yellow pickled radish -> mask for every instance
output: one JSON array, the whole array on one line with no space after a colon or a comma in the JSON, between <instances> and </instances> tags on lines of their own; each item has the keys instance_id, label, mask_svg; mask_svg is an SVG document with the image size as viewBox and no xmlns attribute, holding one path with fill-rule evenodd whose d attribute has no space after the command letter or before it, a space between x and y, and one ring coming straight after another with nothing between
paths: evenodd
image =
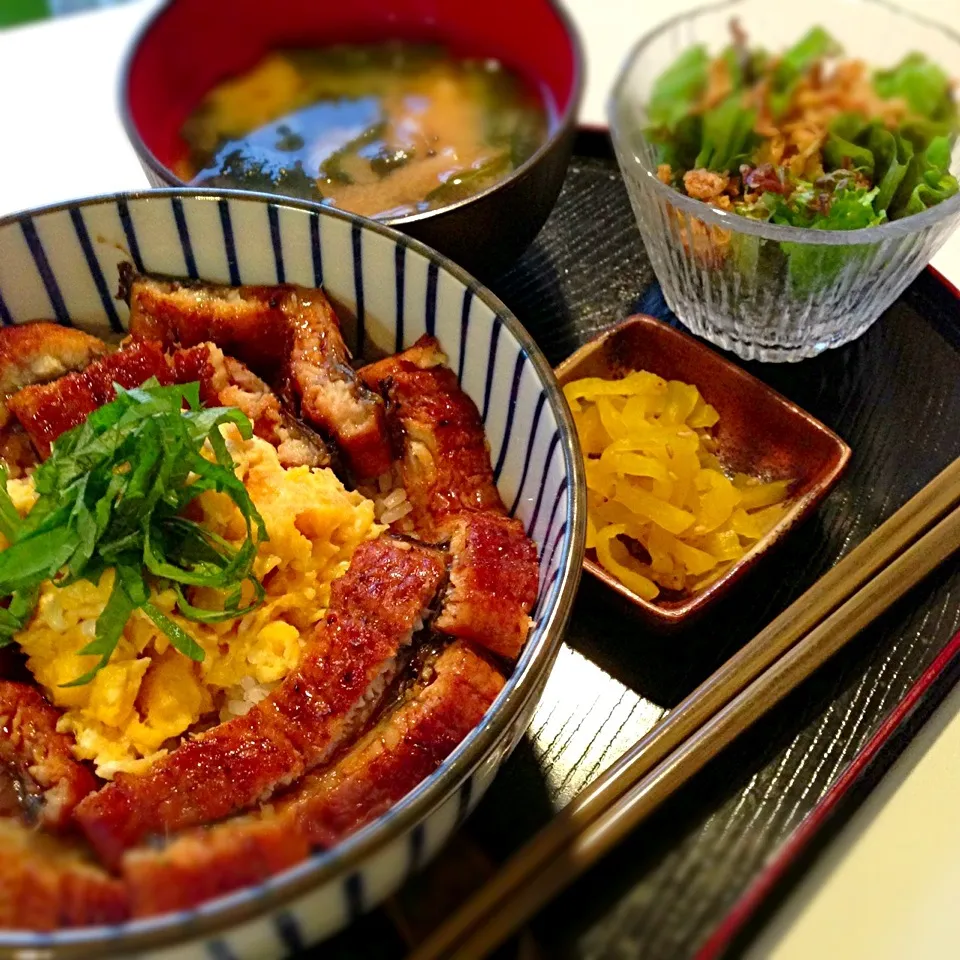
<instances>
[{"instance_id":1,"label":"yellow pickled radish","mask_svg":"<svg viewBox=\"0 0 960 960\"><path fill-rule=\"evenodd\" d=\"M563 389L566 398L573 409L579 409L578 401L582 399L593 400L601 396L662 395L667 391L667 381L660 377L644 371L635 371L622 378L612 380L603 378L585 378L566 384Z\"/></svg>"},{"instance_id":2,"label":"yellow pickled radish","mask_svg":"<svg viewBox=\"0 0 960 960\"><path fill-rule=\"evenodd\" d=\"M693 525L696 517L691 513L658 498L645 490L638 484L631 482L629 477L615 482L616 499L634 513L655 523L670 533L680 533Z\"/></svg>"},{"instance_id":3,"label":"yellow pickled radish","mask_svg":"<svg viewBox=\"0 0 960 960\"><path fill-rule=\"evenodd\" d=\"M781 502L785 499L789 481L775 481L762 483L756 482L739 486L741 493L740 505L746 510L753 510L767 507Z\"/></svg>"},{"instance_id":4,"label":"yellow pickled radish","mask_svg":"<svg viewBox=\"0 0 960 960\"><path fill-rule=\"evenodd\" d=\"M700 428L709 428L714 426L719 420L719 415L715 409L704 401L701 396L687 420L687 425L695 429Z\"/></svg>"},{"instance_id":5,"label":"yellow pickled radish","mask_svg":"<svg viewBox=\"0 0 960 960\"><path fill-rule=\"evenodd\" d=\"M611 524L598 531L596 538L596 549L598 560L603 567L637 595L645 599L654 599L660 591L652 580L627 564L614 557L612 542L619 535L625 532L625 526Z\"/></svg>"},{"instance_id":6,"label":"yellow pickled radish","mask_svg":"<svg viewBox=\"0 0 960 960\"><path fill-rule=\"evenodd\" d=\"M604 429L600 419L599 412L594 405L574 417L581 444L583 455L601 454L610 441L609 436Z\"/></svg>"},{"instance_id":7,"label":"yellow pickled radish","mask_svg":"<svg viewBox=\"0 0 960 960\"><path fill-rule=\"evenodd\" d=\"M669 381L665 407L661 419L667 422L681 425L685 423L694 410L700 397L697 387L677 381Z\"/></svg>"},{"instance_id":8,"label":"yellow pickled radish","mask_svg":"<svg viewBox=\"0 0 960 960\"><path fill-rule=\"evenodd\" d=\"M697 521L691 533L699 536L716 530L728 520L737 506L741 504L741 494L723 474L711 468L700 470L696 483L699 493L699 508L696 512Z\"/></svg>"},{"instance_id":9,"label":"yellow pickled radish","mask_svg":"<svg viewBox=\"0 0 960 960\"><path fill-rule=\"evenodd\" d=\"M766 481L740 472L729 476L716 454L717 445L711 434L720 416L693 385L667 380L643 370L618 379L586 378L566 384L563 391L572 409L585 459L588 511L587 544L604 568L643 599L655 599L661 588L678 592L695 590L717 577L769 531L784 514L791 480Z\"/></svg>"}]
</instances>

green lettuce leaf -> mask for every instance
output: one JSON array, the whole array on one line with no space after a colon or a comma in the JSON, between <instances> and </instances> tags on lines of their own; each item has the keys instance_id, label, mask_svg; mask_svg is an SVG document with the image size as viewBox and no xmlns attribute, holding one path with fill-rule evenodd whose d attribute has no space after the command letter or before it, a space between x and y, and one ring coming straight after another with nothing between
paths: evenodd
<instances>
[{"instance_id":1,"label":"green lettuce leaf","mask_svg":"<svg viewBox=\"0 0 960 960\"><path fill-rule=\"evenodd\" d=\"M877 188L872 203L874 212L879 215L885 213L889 219L897 219L924 211L958 192L957 178L950 173L951 141L946 135L935 136L928 140L915 127L894 131L887 129L880 120L867 122L857 115L845 114L834 119L823 152L825 167L836 170L851 167L864 172ZM828 225L827 229L846 229ZM840 216L844 203L835 215Z\"/></svg>"},{"instance_id":2,"label":"green lettuce leaf","mask_svg":"<svg viewBox=\"0 0 960 960\"><path fill-rule=\"evenodd\" d=\"M659 77L654 84L647 107L648 116L652 126L671 131L689 114L706 88L710 58L704 46L698 45L686 49Z\"/></svg>"},{"instance_id":3,"label":"green lettuce leaf","mask_svg":"<svg viewBox=\"0 0 960 960\"><path fill-rule=\"evenodd\" d=\"M716 172L730 172L736 170L756 144L758 138L752 130L756 117L756 111L743 107L741 95L734 93L715 107L703 114L702 139L700 149L694 163L695 168L703 168Z\"/></svg>"},{"instance_id":4,"label":"green lettuce leaf","mask_svg":"<svg viewBox=\"0 0 960 960\"><path fill-rule=\"evenodd\" d=\"M732 90L737 91L742 89L745 81L744 68L744 62L740 52L736 47L731 45L724 49L720 56L726 63L727 69L731 82Z\"/></svg>"},{"instance_id":5,"label":"green lettuce leaf","mask_svg":"<svg viewBox=\"0 0 960 960\"><path fill-rule=\"evenodd\" d=\"M874 182L877 187L877 194L872 204L877 212L887 212L894 197L906 175L910 161L913 156L913 144L879 124L874 124L869 131L867 137L867 146L874 156Z\"/></svg>"},{"instance_id":6,"label":"green lettuce leaf","mask_svg":"<svg viewBox=\"0 0 960 960\"><path fill-rule=\"evenodd\" d=\"M691 115L683 118L670 134L663 135L656 131L648 131L647 135L656 148L657 164L669 164L675 174L694 168L701 144L703 124L701 115Z\"/></svg>"},{"instance_id":7,"label":"green lettuce leaf","mask_svg":"<svg viewBox=\"0 0 960 960\"><path fill-rule=\"evenodd\" d=\"M919 153L924 151L936 137L946 137L952 141L960 129L955 118L942 121L934 121L923 118L912 118L904 121L897 127L897 134L911 143L915 152Z\"/></svg>"},{"instance_id":8,"label":"green lettuce leaf","mask_svg":"<svg viewBox=\"0 0 960 960\"><path fill-rule=\"evenodd\" d=\"M943 136L934 138L923 153L915 153L910 159L904 175L890 204L889 213L891 219L898 219L920 213L957 193L960 188L956 177L949 172L951 156L950 141Z\"/></svg>"},{"instance_id":9,"label":"green lettuce leaf","mask_svg":"<svg viewBox=\"0 0 960 960\"><path fill-rule=\"evenodd\" d=\"M956 122L956 106L952 100L950 80L947 74L936 64L927 59L923 54L915 52L908 55L893 68L876 71L873 76L873 86L883 99L901 98L906 101L912 111L932 121Z\"/></svg>"},{"instance_id":10,"label":"green lettuce leaf","mask_svg":"<svg viewBox=\"0 0 960 960\"><path fill-rule=\"evenodd\" d=\"M886 214L877 212L873 207L879 188L846 187L837 191L826 211L814 208L809 203L809 194L805 196L803 191L798 191L788 201L776 194L766 194L763 201L771 207L770 222L816 230L855 230L880 224L886 220ZM791 286L798 294L809 295L838 276L846 266L862 257L869 248L862 245L848 245L832 246L782 241L780 248L787 258Z\"/></svg>"},{"instance_id":11,"label":"green lettuce leaf","mask_svg":"<svg viewBox=\"0 0 960 960\"><path fill-rule=\"evenodd\" d=\"M829 132L823 148L824 170L853 169L862 171L872 179L875 171L875 159L873 151L861 141L869 132L869 126L862 116L856 114L848 113L839 115L830 123Z\"/></svg>"},{"instance_id":12,"label":"green lettuce leaf","mask_svg":"<svg viewBox=\"0 0 960 960\"><path fill-rule=\"evenodd\" d=\"M842 53L842 48L838 42L820 26L815 26L781 57L773 74L770 96L770 107L775 118L781 116L788 106L794 91L804 73L818 60L824 57Z\"/></svg>"},{"instance_id":13,"label":"green lettuce leaf","mask_svg":"<svg viewBox=\"0 0 960 960\"><path fill-rule=\"evenodd\" d=\"M878 190L855 186L841 186L836 189L829 204L824 208L813 203L814 199L823 192L812 184L802 184L787 198L775 193L764 194L763 201L770 211L769 222L808 229L829 230L851 230L875 225L885 220L885 215L876 212L873 206Z\"/></svg>"}]
</instances>

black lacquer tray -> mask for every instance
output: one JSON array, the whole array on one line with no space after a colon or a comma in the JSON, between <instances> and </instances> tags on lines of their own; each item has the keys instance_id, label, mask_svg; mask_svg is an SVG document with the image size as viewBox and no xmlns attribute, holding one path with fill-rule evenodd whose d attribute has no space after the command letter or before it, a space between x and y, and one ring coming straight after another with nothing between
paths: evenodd
<instances>
[{"instance_id":1,"label":"black lacquer tray","mask_svg":"<svg viewBox=\"0 0 960 960\"><path fill-rule=\"evenodd\" d=\"M666 637L653 632L616 596L585 575L563 650L530 729L466 827L430 868L383 908L309 954L318 957L400 958L409 944L444 916L575 793L841 557L960 453L960 300L937 274L927 270L860 341L799 364L745 366L840 434L854 450L849 471L821 508L700 622ZM690 782L610 856L540 914L518 940L500 950L503 957L671 960L693 956L783 842L818 802L960 628L960 556L929 578ZM660 294L605 135L582 134L558 205L535 243L515 268L489 282L556 364L607 325L639 311L675 322ZM944 661L944 681L923 687L927 707L944 695L955 673Z\"/></svg>"}]
</instances>

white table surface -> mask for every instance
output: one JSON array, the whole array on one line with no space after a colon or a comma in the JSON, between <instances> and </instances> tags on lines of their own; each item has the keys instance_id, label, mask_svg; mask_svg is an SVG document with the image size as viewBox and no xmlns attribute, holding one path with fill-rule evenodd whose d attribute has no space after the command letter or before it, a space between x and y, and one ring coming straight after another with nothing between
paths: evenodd
<instances>
[{"instance_id":1,"label":"white table surface","mask_svg":"<svg viewBox=\"0 0 960 960\"><path fill-rule=\"evenodd\" d=\"M797 890L750 948L747 960L915 960L946 960L960 956L960 911L956 908L960 886L960 817L956 816L960 797L960 685L946 699L802 881Z\"/></svg>"},{"instance_id":2,"label":"white table surface","mask_svg":"<svg viewBox=\"0 0 960 960\"><path fill-rule=\"evenodd\" d=\"M948 699L779 915L752 952L754 958L874 960L960 956L960 816L960 687ZM159 0L138 0L127 5L0 32L0 214L78 197L146 187L146 180L123 131L116 108L119 63L133 33ZM660 21L699 4L700 0L566 0L583 36L588 56L588 85L581 118L587 123L604 125L606 94L633 40ZM909 6L960 30L960 0L912 0ZM934 266L960 287L960 230L933 260Z\"/></svg>"}]
</instances>

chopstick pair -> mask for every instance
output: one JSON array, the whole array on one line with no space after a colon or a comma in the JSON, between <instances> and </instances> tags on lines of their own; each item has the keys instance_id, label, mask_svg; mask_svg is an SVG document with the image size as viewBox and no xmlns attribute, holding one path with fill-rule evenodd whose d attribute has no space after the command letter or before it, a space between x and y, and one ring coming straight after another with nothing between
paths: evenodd
<instances>
[{"instance_id":1,"label":"chopstick pair","mask_svg":"<svg viewBox=\"0 0 960 960\"><path fill-rule=\"evenodd\" d=\"M411 955L409 960L474 960L485 956L552 898L620 841L636 824L743 731L960 547L960 463L957 459L811 587L586 788Z\"/></svg>"}]
</instances>

